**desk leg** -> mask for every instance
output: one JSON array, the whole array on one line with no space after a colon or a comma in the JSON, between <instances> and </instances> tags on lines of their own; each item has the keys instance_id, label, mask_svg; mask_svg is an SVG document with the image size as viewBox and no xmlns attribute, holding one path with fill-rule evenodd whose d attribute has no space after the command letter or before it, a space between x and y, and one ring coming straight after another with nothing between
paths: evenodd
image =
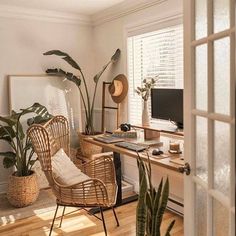
<instances>
[{"instance_id":1,"label":"desk leg","mask_svg":"<svg viewBox=\"0 0 236 236\"><path fill-rule=\"evenodd\" d=\"M118 188L116 204L115 203L115 207L130 203L131 202L135 201L138 199L138 195L136 194L132 196L128 197L124 199L122 199L122 177L121 166L120 153L113 152L113 158L116 174L116 179ZM95 214L100 212L100 208L98 207L94 207L96 208L91 208L89 211L90 214ZM102 210L108 210L112 208L110 208L105 208Z\"/></svg>"},{"instance_id":2,"label":"desk leg","mask_svg":"<svg viewBox=\"0 0 236 236\"><path fill-rule=\"evenodd\" d=\"M116 205L122 205L122 178L121 165L120 154L115 152L113 152L114 163L116 175L116 180L118 188L117 196Z\"/></svg>"}]
</instances>

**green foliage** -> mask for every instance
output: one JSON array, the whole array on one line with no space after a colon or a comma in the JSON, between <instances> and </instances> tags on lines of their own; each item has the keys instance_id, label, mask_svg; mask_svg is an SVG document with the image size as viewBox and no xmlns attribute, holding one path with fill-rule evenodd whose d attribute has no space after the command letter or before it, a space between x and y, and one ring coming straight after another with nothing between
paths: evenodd
<instances>
[{"instance_id":1,"label":"green foliage","mask_svg":"<svg viewBox=\"0 0 236 236\"><path fill-rule=\"evenodd\" d=\"M141 87L136 87L138 88L134 91L140 96L141 96L144 101L148 101L149 95L150 97L150 92L151 88L152 88L156 85L158 78L158 76L157 76L153 78L151 77L152 78L147 78L142 81L143 86Z\"/></svg>"},{"instance_id":2,"label":"green foliage","mask_svg":"<svg viewBox=\"0 0 236 236\"><path fill-rule=\"evenodd\" d=\"M163 187L163 178L161 181L157 189L153 188L151 177L151 166L149 156L148 157L148 163L144 163L139 154L138 152L138 158L137 162L139 170L139 182L140 186L139 193L139 197L136 212L136 236L161 236L160 229L164 213L167 205L169 193L169 184L168 177ZM175 221L173 220L168 227L165 236L170 236L170 232L174 225Z\"/></svg>"},{"instance_id":3,"label":"green foliage","mask_svg":"<svg viewBox=\"0 0 236 236\"><path fill-rule=\"evenodd\" d=\"M93 79L94 83L95 83L93 97L92 95L92 100L90 100L87 84L83 73L80 67L75 60L71 58L68 54L59 50L52 50L44 53L44 55L54 55L62 57L62 59L66 61L71 66L79 71L80 75L79 77L74 75L74 74L69 72L65 72L64 70L56 68L57 69L47 69L46 72L47 74L57 76L61 76L72 82L78 87L81 97L84 108L85 109L86 123L85 133L88 134L93 134L95 133L94 128L94 124L93 120L94 116L94 107L95 99L97 91L97 86L100 78L104 72L108 67L110 64L114 64L119 58L121 53L120 49L117 49L107 64L103 66L102 70L95 75ZM81 88L81 81L82 79L85 90L85 95Z\"/></svg>"},{"instance_id":4,"label":"green foliage","mask_svg":"<svg viewBox=\"0 0 236 236\"><path fill-rule=\"evenodd\" d=\"M30 125L34 123L42 123L47 121L53 117L49 114L45 106L38 103L34 103L33 105L25 109L21 109L19 112L12 111L10 116L4 117L0 116L0 140L4 141L8 143L12 150L7 152L0 152L0 154L3 158L3 164L5 168L9 168L15 166L16 168L16 172L17 176L26 176L31 173L31 169L36 160L32 160L34 152L31 142L25 134L20 119L24 115L30 113L35 113L36 116L28 119L26 124Z\"/></svg>"}]
</instances>

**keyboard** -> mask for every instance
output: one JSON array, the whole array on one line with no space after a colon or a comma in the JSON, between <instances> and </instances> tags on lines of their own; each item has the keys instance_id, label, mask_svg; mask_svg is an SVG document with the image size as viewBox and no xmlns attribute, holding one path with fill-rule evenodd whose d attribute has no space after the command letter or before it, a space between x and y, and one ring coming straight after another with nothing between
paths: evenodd
<instances>
[{"instance_id":1,"label":"keyboard","mask_svg":"<svg viewBox=\"0 0 236 236\"><path fill-rule=\"evenodd\" d=\"M109 144L114 143L121 142L125 140L117 137L114 137L110 135L104 135L102 136L98 136L93 138L94 140L105 143Z\"/></svg>"},{"instance_id":2,"label":"keyboard","mask_svg":"<svg viewBox=\"0 0 236 236\"><path fill-rule=\"evenodd\" d=\"M143 151L148 147L144 146L141 146L137 144L128 142L118 142L120 143L116 143L115 146L121 147L132 151L139 152Z\"/></svg>"}]
</instances>

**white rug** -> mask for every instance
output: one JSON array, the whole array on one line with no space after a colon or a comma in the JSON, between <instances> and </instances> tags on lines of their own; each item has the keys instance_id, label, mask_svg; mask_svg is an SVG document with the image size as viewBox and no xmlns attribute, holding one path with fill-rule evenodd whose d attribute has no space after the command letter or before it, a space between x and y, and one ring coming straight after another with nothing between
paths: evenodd
<instances>
[{"instance_id":1,"label":"white rug","mask_svg":"<svg viewBox=\"0 0 236 236\"><path fill-rule=\"evenodd\" d=\"M51 191L52 190L41 190L38 198L37 201L33 204L29 206L22 208L16 208L10 205L6 197L6 194L1 194L0 197L0 225L4 225L15 222L15 220L26 218L32 216L50 211L55 210L56 204L55 198Z\"/></svg>"}]
</instances>

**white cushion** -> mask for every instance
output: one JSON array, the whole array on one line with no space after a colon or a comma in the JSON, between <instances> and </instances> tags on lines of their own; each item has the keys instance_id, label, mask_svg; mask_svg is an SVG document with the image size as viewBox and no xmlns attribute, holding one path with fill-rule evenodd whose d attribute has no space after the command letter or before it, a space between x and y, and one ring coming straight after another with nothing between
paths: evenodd
<instances>
[{"instance_id":1,"label":"white cushion","mask_svg":"<svg viewBox=\"0 0 236 236\"><path fill-rule=\"evenodd\" d=\"M51 163L52 161L52 169L54 177L58 183L65 185L71 185L90 179L90 177L84 174L81 170L77 168L67 155L62 148L52 157Z\"/></svg>"}]
</instances>

